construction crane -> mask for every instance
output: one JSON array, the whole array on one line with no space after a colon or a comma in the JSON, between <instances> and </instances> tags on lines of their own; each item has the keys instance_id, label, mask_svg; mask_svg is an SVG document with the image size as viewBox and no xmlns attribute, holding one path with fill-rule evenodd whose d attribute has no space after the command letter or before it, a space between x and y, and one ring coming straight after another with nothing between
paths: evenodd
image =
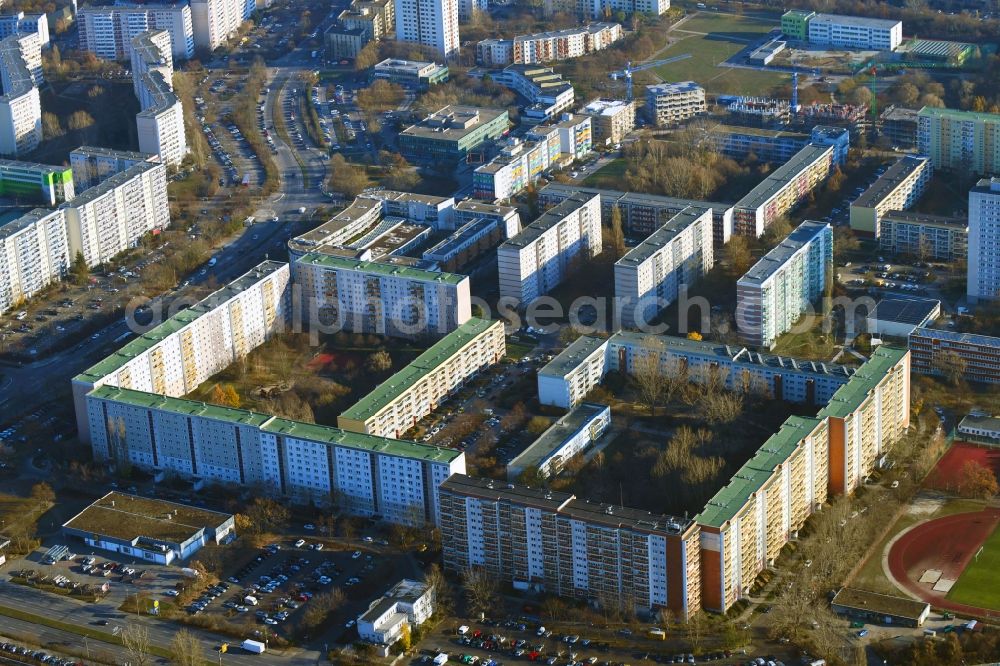
<instances>
[{"instance_id":1,"label":"construction crane","mask_svg":"<svg viewBox=\"0 0 1000 666\"><path fill-rule=\"evenodd\" d=\"M610 78L616 81L621 78L625 79L627 90L627 101L633 100L633 88L632 77L633 73L679 61L692 57L691 54L683 54L669 58L640 64L634 67L628 62L623 70L616 71L609 74Z\"/></svg>"}]
</instances>

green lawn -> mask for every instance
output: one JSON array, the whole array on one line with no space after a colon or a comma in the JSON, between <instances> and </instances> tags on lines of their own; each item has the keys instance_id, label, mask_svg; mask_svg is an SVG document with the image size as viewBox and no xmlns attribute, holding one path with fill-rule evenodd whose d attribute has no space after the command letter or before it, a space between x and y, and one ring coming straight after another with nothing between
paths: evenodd
<instances>
[{"instance_id":1,"label":"green lawn","mask_svg":"<svg viewBox=\"0 0 1000 666\"><path fill-rule=\"evenodd\" d=\"M627 167L627 161L623 158L616 158L583 180L583 185L590 187L595 187L613 189L624 189L622 185L622 179Z\"/></svg>"},{"instance_id":2,"label":"green lawn","mask_svg":"<svg viewBox=\"0 0 1000 666\"><path fill-rule=\"evenodd\" d=\"M692 58L656 68L654 72L666 81L694 80L711 93L751 94L764 95L770 90L787 82L790 76L781 73L723 67L718 65L779 24L777 22L733 15L701 13L685 22L670 34L679 41L657 55L657 60L683 54L691 54Z\"/></svg>"},{"instance_id":3,"label":"green lawn","mask_svg":"<svg viewBox=\"0 0 1000 666\"><path fill-rule=\"evenodd\" d=\"M994 610L1000 610L1000 529L995 529L985 542L981 554L965 569L947 596L950 600L972 606Z\"/></svg>"}]
</instances>

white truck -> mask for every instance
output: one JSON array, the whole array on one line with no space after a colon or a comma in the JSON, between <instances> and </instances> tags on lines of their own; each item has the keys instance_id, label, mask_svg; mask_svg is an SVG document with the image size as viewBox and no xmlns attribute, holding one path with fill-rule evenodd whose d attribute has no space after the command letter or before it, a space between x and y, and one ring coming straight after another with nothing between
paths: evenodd
<instances>
[{"instance_id":1,"label":"white truck","mask_svg":"<svg viewBox=\"0 0 1000 666\"><path fill-rule=\"evenodd\" d=\"M263 654L266 650L266 645L262 642L250 639L247 639L242 642L241 647L246 651L255 654Z\"/></svg>"},{"instance_id":2,"label":"white truck","mask_svg":"<svg viewBox=\"0 0 1000 666\"><path fill-rule=\"evenodd\" d=\"M436 666L441 666L448 662L448 655L445 653L439 653L433 660L433 664Z\"/></svg>"}]
</instances>

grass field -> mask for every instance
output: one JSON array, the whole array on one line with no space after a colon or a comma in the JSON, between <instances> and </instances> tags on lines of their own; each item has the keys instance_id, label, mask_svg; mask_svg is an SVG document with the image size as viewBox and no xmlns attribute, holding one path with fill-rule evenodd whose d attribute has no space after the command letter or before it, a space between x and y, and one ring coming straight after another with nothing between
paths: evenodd
<instances>
[{"instance_id":1,"label":"grass field","mask_svg":"<svg viewBox=\"0 0 1000 666\"><path fill-rule=\"evenodd\" d=\"M613 189L623 189L621 182L627 167L627 161L623 158L618 158L611 161L597 171L586 177L583 181L583 185L590 187L597 187Z\"/></svg>"},{"instance_id":2,"label":"grass field","mask_svg":"<svg viewBox=\"0 0 1000 666\"><path fill-rule=\"evenodd\" d=\"M983 544L983 549L979 557L967 566L948 595L950 600L976 607L1000 611L1000 528L997 528Z\"/></svg>"},{"instance_id":3,"label":"grass field","mask_svg":"<svg viewBox=\"0 0 1000 666\"><path fill-rule=\"evenodd\" d=\"M778 21L752 17L707 13L699 13L671 32L671 37L681 40L657 55L657 60L683 54L691 53L691 58L652 70L666 81L694 80L711 93L753 94L762 95L788 81L790 76L781 73L719 67L721 63L778 25Z\"/></svg>"}]
</instances>

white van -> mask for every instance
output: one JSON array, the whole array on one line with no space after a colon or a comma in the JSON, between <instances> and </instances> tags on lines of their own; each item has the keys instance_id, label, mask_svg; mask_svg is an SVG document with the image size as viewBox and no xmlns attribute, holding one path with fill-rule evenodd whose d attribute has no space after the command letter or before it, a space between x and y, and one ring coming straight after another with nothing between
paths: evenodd
<instances>
[{"instance_id":1,"label":"white van","mask_svg":"<svg viewBox=\"0 0 1000 666\"><path fill-rule=\"evenodd\" d=\"M259 602L257 598L253 596L249 595L244 598L244 603L253 606L257 606Z\"/></svg>"},{"instance_id":2,"label":"white van","mask_svg":"<svg viewBox=\"0 0 1000 666\"><path fill-rule=\"evenodd\" d=\"M469 626L463 625L458 628L457 633L460 635L466 635L469 631Z\"/></svg>"}]
</instances>

